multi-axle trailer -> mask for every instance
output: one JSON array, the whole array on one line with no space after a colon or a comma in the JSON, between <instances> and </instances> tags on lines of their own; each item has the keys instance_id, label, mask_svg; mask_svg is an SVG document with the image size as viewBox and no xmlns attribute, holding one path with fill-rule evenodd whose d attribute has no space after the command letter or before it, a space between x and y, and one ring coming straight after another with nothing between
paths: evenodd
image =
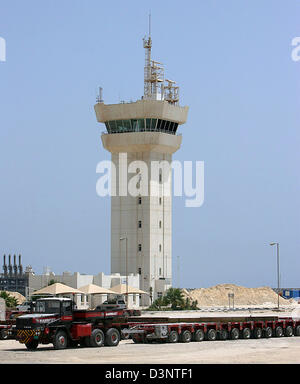
<instances>
[{"instance_id":1,"label":"multi-axle trailer","mask_svg":"<svg viewBox=\"0 0 300 384\"><path fill-rule=\"evenodd\" d=\"M146 343L155 341L172 343L181 342L186 343L192 341L238 339L281 337L300 336L300 319L280 318L276 316L262 317L217 317L213 318L197 317L192 319L143 317L136 311L123 309L107 310L77 310L70 299L49 298L37 300L35 312L17 317L13 334L15 339L24 344L30 350L36 349L39 344L47 344L52 343L56 349L81 346L90 347L117 346L120 340L130 337L136 343Z\"/></svg>"},{"instance_id":2,"label":"multi-axle trailer","mask_svg":"<svg viewBox=\"0 0 300 384\"><path fill-rule=\"evenodd\" d=\"M228 317L229 318L211 319L202 319L199 321L190 321L170 322L173 320L169 318L169 322L145 322L146 318L142 323L131 324L127 334L130 335L134 342L139 343L145 343L153 341L163 341L171 343L181 342L186 343L192 341L200 341L207 340L209 341L230 339L235 340L240 338L244 339L255 338L255 339L288 336L286 337L296 336L300 336L300 320L294 320L290 318L286 318L266 317L235 319Z\"/></svg>"}]
</instances>

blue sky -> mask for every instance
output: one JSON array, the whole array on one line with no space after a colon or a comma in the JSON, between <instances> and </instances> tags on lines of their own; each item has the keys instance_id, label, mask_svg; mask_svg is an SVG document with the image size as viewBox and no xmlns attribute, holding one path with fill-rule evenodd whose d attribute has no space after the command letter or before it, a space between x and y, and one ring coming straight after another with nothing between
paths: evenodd
<instances>
[{"instance_id":1,"label":"blue sky","mask_svg":"<svg viewBox=\"0 0 300 384\"><path fill-rule=\"evenodd\" d=\"M175 160L205 161L205 201L201 208L185 208L185 197L173 198L173 233L174 285L177 285L177 257L180 257L180 285L186 287L204 287L220 283L233 283L247 286L276 285L276 252L269 242L280 241L282 286L299 286L300 250L299 104L300 100L300 63L291 59L291 40L300 34L299 18L300 4L297 0L279 1L275 0L177 1L80 1L74 0L32 1L0 0L0 36L6 40L6 62L0 62L0 253L22 254L23 265L31 264L37 273L41 273L44 266L50 266L55 273L66 271L86 273L110 272L110 200L96 195L96 166L99 161L109 159L111 155L102 148L100 135L105 127L96 122L93 107L98 86L103 86L105 103L117 103L121 100L139 99L143 93L144 50L141 42L148 29L148 13L151 8L152 22L153 57L164 63L168 76L180 84L181 104L190 106L188 122L179 129L183 136L182 148L173 156Z\"/></svg>"}]
</instances>

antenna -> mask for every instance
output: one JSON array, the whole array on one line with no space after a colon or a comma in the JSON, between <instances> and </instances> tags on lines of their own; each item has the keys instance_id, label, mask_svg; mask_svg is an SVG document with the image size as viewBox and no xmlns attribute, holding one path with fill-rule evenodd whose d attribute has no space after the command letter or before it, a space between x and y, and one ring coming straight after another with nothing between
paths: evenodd
<instances>
[{"instance_id":1,"label":"antenna","mask_svg":"<svg viewBox=\"0 0 300 384\"><path fill-rule=\"evenodd\" d=\"M164 69L162 64L158 62L151 59L151 50L152 46L151 31L151 11L149 14L149 34L148 38L143 38L143 45L145 49L145 55L144 78L144 94L143 99L163 100L164 96Z\"/></svg>"},{"instance_id":2,"label":"antenna","mask_svg":"<svg viewBox=\"0 0 300 384\"><path fill-rule=\"evenodd\" d=\"M99 87L99 93L96 98L96 102L99 103L103 103L103 88L101 87Z\"/></svg>"}]
</instances>

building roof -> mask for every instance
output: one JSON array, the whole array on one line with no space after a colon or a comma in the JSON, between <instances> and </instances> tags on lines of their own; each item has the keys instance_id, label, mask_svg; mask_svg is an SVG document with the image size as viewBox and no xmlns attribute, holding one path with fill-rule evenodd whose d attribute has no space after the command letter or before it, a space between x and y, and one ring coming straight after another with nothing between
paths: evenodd
<instances>
[{"instance_id":1,"label":"building roof","mask_svg":"<svg viewBox=\"0 0 300 384\"><path fill-rule=\"evenodd\" d=\"M126 284L120 284L118 285L113 287L110 289L116 293L122 294L126 294L127 293L127 289ZM146 292L134 287L128 286L128 294L150 294Z\"/></svg>"},{"instance_id":2,"label":"building roof","mask_svg":"<svg viewBox=\"0 0 300 384\"><path fill-rule=\"evenodd\" d=\"M113 294L117 293L113 291L103 287L93 284L90 284L83 286L79 288L80 290L86 294Z\"/></svg>"},{"instance_id":3,"label":"building roof","mask_svg":"<svg viewBox=\"0 0 300 384\"><path fill-rule=\"evenodd\" d=\"M52 295L65 294L83 294L85 293L79 290L60 283L55 283L33 292L33 295L46 294Z\"/></svg>"}]
</instances>

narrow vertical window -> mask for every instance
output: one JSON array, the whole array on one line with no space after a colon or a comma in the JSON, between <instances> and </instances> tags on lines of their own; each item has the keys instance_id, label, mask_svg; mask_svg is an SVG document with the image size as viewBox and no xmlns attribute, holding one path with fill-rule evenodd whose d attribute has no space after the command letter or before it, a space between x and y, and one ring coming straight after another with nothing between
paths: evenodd
<instances>
[{"instance_id":1,"label":"narrow vertical window","mask_svg":"<svg viewBox=\"0 0 300 384\"><path fill-rule=\"evenodd\" d=\"M138 222L138 228L142 228L142 222L140 219Z\"/></svg>"},{"instance_id":2,"label":"narrow vertical window","mask_svg":"<svg viewBox=\"0 0 300 384\"><path fill-rule=\"evenodd\" d=\"M162 172L160 169L159 178L159 183L162 183Z\"/></svg>"},{"instance_id":3,"label":"narrow vertical window","mask_svg":"<svg viewBox=\"0 0 300 384\"><path fill-rule=\"evenodd\" d=\"M142 245L140 244L138 244L138 250L139 252L142 251Z\"/></svg>"}]
</instances>

